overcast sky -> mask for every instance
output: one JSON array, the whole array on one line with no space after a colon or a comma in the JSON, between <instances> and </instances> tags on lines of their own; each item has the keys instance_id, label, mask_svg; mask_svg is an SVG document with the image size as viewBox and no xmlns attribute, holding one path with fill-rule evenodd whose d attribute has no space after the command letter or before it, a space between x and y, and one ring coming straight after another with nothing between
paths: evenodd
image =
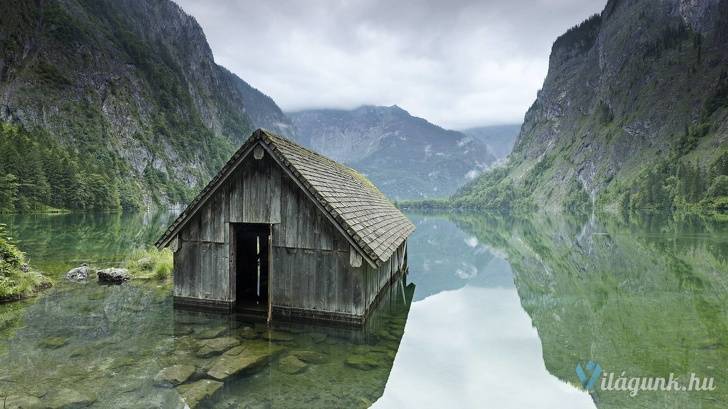
<instances>
[{"instance_id":1,"label":"overcast sky","mask_svg":"<svg viewBox=\"0 0 728 409\"><path fill-rule=\"evenodd\" d=\"M285 112L311 108L353 108L363 104L398 105L411 113L448 128L459 129L473 126L521 122L541 86L548 67L548 54L555 38L569 28L602 9L606 0L330 0L177 0L184 10L196 18L204 30L217 62L273 98Z\"/></svg>"}]
</instances>

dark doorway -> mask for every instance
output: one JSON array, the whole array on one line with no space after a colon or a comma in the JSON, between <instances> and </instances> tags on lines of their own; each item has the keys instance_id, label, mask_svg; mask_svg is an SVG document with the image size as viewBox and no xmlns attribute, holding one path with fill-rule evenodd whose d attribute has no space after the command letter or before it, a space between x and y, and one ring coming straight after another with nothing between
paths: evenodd
<instances>
[{"instance_id":1,"label":"dark doorway","mask_svg":"<svg viewBox=\"0 0 728 409\"><path fill-rule=\"evenodd\" d=\"M236 296L236 305L238 309L266 312L268 307L269 245L270 226L266 224L238 223L232 225L232 232L234 236L234 249Z\"/></svg>"}]
</instances>

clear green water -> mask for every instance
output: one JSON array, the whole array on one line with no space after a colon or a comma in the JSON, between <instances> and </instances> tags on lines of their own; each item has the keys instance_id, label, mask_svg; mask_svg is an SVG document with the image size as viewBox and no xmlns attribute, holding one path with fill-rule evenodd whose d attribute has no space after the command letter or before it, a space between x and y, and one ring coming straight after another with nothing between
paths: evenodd
<instances>
[{"instance_id":1,"label":"clear green water","mask_svg":"<svg viewBox=\"0 0 728 409\"><path fill-rule=\"evenodd\" d=\"M206 379L220 361L222 350L257 350L263 357L255 366L228 378L214 395L198 403L201 408L324 408L373 407L394 408L488 407L503 408L728 408L728 225L699 217L642 216L625 219L602 216L535 215L529 218L479 214L409 214L418 228L409 243L410 273L405 282L391 289L364 330L277 323L272 331L260 323L172 309L170 286L151 282L135 282L117 287L63 282L62 273L82 262L103 266L119 264L131 249L153 242L173 215L72 215L7 217L1 219L36 266L57 277L58 285L35 299L0 306L0 407L17 401L19 396L38 407L61 407L66 404L103 408L185 407L179 396L187 387L156 387L155 376L163 369L182 364L194 368L186 386ZM715 391L685 392L645 391L633 397L626 391L583 390L573 368L592 358L607 371L636 376L696 375L715 378ZM204 350L211 339L234 345Z\"/></svg>"}]
</instances>

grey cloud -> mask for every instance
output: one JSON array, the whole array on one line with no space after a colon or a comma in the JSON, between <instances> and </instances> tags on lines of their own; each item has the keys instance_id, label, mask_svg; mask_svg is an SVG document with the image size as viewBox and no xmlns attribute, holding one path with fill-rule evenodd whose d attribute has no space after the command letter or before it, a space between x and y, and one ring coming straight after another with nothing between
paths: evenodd
<instances>
[{"instance_id":1,"label":"grey cloud","mask_svg":"<svg viewBox=\"0 0 728 409\"><path fill-rule=\"evenodd\" d=\"M327 107L350 108L364 104L399 105L416 115L446 127L455 128L498 123L519 122L539 89L546 73L550 48L554 39L566 30L602 8L604 0L512 0L484 1L466 0L340 1L310 0L250 1L246 0L211 1L206 0L178 0L179 5L202 25L217 61L272 97L285 110Z\"/></svg>"}]
</instances>

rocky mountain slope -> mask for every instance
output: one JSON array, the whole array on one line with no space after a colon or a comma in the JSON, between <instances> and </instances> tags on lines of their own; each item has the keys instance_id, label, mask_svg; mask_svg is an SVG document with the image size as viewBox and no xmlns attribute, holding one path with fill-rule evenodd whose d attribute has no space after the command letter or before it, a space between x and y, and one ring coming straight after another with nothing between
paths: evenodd
<instances>
[{"instance_id":1,"label":"rocky mountain slope","mask_svg":"<svg viewBox=\"0 0 728 409\"><path fill-rule=\"evenodd\" d=\"M185 202L209 179L238 144L255 128L262 126L290 136L290 122L271 99L216 63L201 28L194 19L169 0L50 0L37 2L5 0L0 20L0 210L32 210L47 206L76 209L138 208L156 202L165 204Z\"/></svg>"},{"instance_id":2,"label":"rocky mountain slope","mask_svg":"<svg viewBox=\"0 0 728 409\"><path fill-rule=\"evenodd\" d=\"M698 208L719 210L728 208L728 46L728 1L648 0L624 1L610 0L603 11L571 29L555 41L551 53L548 74L535 102L528 111L508 164L484 175L459 191L453 198L458 205L478 207L512 207L522 205L549 207L568 207L594 204L609 208Z\"/></svg>"},{"instance_id":3,"label":"rocky mountain slope","mask_svg":"<svg viewBox=\"0 0 728 409\"><path fill-rule=\"evenodd\" d=\"M495 158L483 143L462 133L443 129L420 118L414 117L399 107L364 106L353 110L309 110L288 114L295 128L298 142L334 159L347 164L367 175L386 195L395 200L442 197L452 194L457 188L476 176L494 162Z\"/></svg>"},{"instance_id":4,"label":"rocky mountain slope","mask_svg":"<svg viewBox=\"0 0 728 409\"><path fill-rule=\"evenodd\" d=\"M466 129L462 131L466 135L471 136L484 143L497 159L504 159L510 154L512 150L520 130L521 124L509 124L505 125L496 125L479 127Z\"/></svg>"}]
</instances>

